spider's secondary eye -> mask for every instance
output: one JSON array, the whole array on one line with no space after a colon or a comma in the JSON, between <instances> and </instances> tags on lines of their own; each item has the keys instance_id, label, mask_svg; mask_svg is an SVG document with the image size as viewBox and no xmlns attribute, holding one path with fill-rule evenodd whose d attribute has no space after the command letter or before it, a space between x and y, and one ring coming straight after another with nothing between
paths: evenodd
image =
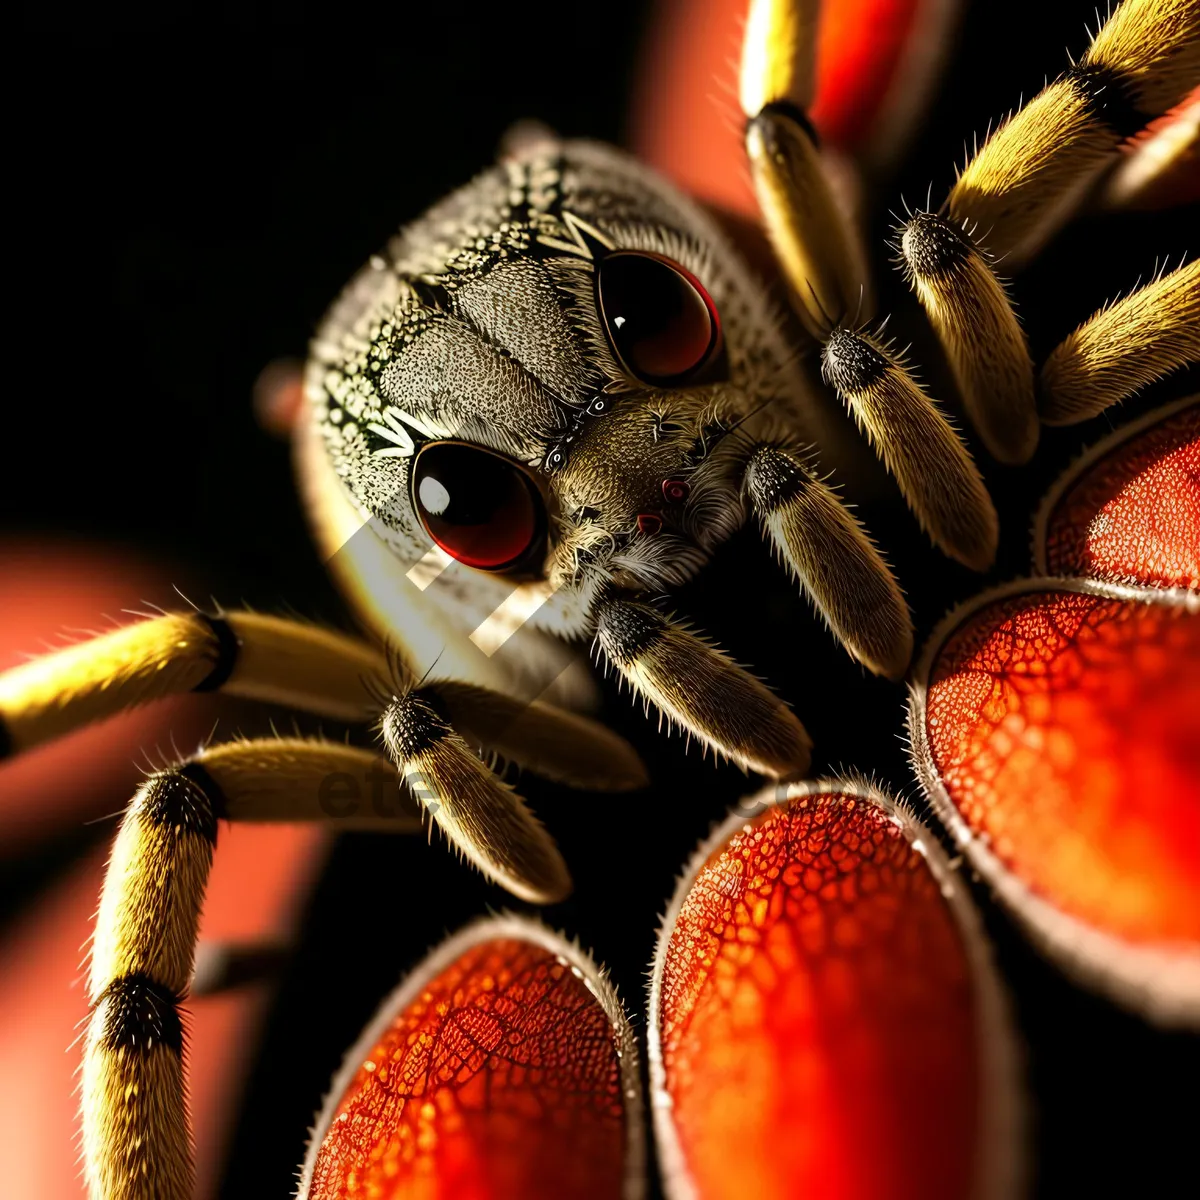
<instances>
[{"instance_id":1,"label":"spider's secondary eye","mask_svg":"<svg viewBox=\"0 0 1200 1200\"><path fill-rule=\"evenodd\" d=\"M720 329L716 308L698 280L678 264L662 256L641 251L619 251L603 257L598 268L599 307L613 348L626 367L637 377L649 383L666 383L693 374L709 360L719 341Z\"/></svg>"},{"instance_id":2,"label":"spider's secondary eye","mask_svg":"<svg viewBox=\"0 0 1200 1200\"><path fill-rule=\"evenodd\" d=\"M429 444L419 452L413 469L412 490L414 506L427 532L436 544L461 563L483 570L499 570L518 562L537 540L542 524L542 502L531 481L515 464L492 452L465 443L445 442Z\"/></svg>"}]
</instances>

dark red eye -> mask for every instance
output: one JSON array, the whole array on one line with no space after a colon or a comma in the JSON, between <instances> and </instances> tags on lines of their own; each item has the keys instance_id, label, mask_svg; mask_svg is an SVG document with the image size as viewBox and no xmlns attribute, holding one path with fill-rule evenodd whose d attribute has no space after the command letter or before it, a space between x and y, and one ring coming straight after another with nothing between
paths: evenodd
<instances>
[{"instance_id":1,"label":"dark red eye","mask_svg":"<svg viewBox=\"0 0 1200 1200\"><path fill-rule=\"evenodd\" d=\"M516 564L529 550L541 534L543 510L541 498L527 475L511 461L479 447L457 441L428 444L418 454L413 469L412 487L413 503L427 532L436 544L461 563L483 570L499 570Z\"/></svg>"},{"instance_id":2,"label":"dark red eye","mask_svg":"<svg viewBox=\"0 0 1200 1200\"><path fill-rule=\"evenodd\" d=\"M617 251L602 258L598 270L598 294L600 310L613 348L627 369L645 382L662 384L693 374L708 362L720 341L720 328L716 308L698 280L678 264L663 256L641 251Z\"/></svg>"}]
</instances>

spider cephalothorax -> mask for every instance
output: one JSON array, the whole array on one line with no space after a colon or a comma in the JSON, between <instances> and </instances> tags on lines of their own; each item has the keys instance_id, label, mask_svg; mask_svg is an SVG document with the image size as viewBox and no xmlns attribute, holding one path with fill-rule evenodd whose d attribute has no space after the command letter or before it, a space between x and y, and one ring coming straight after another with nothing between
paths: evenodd
<instances>
[{"instance_id":1,"label":"spider cephalothorax","mask_svg":"<svg viewBox=\"0 0 1200 1200\"><path fill-rule=\"evenodd\" d=\"M595 144L539 138L526 142L402 234L355 279L319 334L309 370L309 392L330 462L364 517L408 565L436 545L470 567L549 582L553 594L529 619L563 636L579 636L595 625L595 598L607 584L653 594L686 581L744 518L743 479L751 450L769 429L808 446L817 440L811 409L780 319L713 219L659 177L620 153ZM507 495L510 490L534 510L514 523ZM434 481L421 467L440 452L442 477ZM478 471L490 470L493 495L479 495ZM497 460L515 464L505 480ZM469 486L474 503L457 498Z\"/></svg>"}]
</instances>

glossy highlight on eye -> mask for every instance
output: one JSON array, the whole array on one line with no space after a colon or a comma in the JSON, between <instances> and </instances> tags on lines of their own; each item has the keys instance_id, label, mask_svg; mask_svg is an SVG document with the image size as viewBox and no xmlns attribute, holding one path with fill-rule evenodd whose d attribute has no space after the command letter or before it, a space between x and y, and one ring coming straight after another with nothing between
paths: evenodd
<instances>
[{"instance_id":1,"label":"glossy highlight on eye","mask_svg":"<svg viewBox=\"0 0 1200 1200\"><path fill-rule=\"evenodd\" d=\"M720 342L720 326L716 308L702 284L681 265L661 255L640 251L619 251L603 256L597 270L597 291L600 310L612 345L621 361L638 379L655 384L678 382L696 373L709 362Z\"/></svg>"},{"instance_id":2,"label":"glossy highlight on eye","mask_svg":"<svg viewBox=\"0 0 1200 1200\"><path fill-rule=\"evenodd\" d=\"M447 441L429 444L420 451L413 466L413 506L432 540L454 558L468 566L484 570L501 570L519 562L538 540L543 522L542 501L529 479L517 465L495 453L467 443Z\"/></svg>"}]
</instances>

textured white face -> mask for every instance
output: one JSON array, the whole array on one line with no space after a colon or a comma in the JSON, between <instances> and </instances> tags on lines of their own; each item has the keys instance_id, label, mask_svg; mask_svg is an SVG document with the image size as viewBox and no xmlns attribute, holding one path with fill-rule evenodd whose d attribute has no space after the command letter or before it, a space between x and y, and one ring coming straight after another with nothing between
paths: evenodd
<instances>
[{"instance_id":1,"label":"textured white face","mask_svg":"<svg viewBox=\"0 0 1200 1200\"><path fill-rule=\"evenodd\" d=\"M308 371L308 394L331 464L358 510L405 564L416 563L437 543L479 574L548 580L557 597L542 616L561 634L586 630L591 597L608 580L635 590L668 588L688 578L743 519L740 480L749 428L763 429L761 410L777 401L792 410L797 389L777 328L756 284L709 217L632 159L595 143L541 143L485 172L400 233L347 287L315 339ZM489 504L495 513L491 544L478 522ZM465 536L445 523L470 508Z\"/></svg>"}]
</instances>

